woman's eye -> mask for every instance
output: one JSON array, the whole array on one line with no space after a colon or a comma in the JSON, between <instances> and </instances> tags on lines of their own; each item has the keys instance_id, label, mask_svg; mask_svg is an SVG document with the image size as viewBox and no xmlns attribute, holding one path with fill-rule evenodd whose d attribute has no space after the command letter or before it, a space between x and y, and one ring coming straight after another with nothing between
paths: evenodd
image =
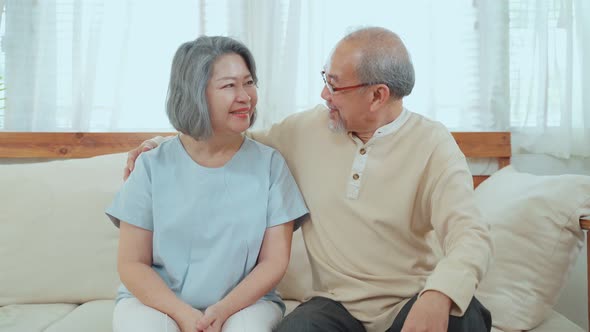
<instances>
[{"instance_id":1,"label":"woman's eye","mask_svg":"<svg viewBox=\"0 0 590 332\"><path fill-rule=\"evenodd\" d=\"M246 85L251 86L255 84L253 80L248 80L246 83Z\"/></svg>"},{"instance_id":2,"label":"woman's eye","mask_svg":"<svg viewBox=\"0 0 590 332\"><path fill-rule=\"evenodd\" d=\"M223 88L233 88L235 86L234 83L229 83L231 84L224 85Z\"/></svg>"}]
</instances>

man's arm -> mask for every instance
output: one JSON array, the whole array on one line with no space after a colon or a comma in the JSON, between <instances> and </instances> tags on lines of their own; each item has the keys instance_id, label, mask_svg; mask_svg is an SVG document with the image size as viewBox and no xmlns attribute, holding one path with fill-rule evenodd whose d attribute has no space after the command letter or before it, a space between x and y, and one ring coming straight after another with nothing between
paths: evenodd
<instances>
[{"instance_id":1,"label":"man's arm","mask_svg":"<svg viewBox=\"0 0 590 332\"><path fill-rule=\"evenodd\" d=\"M140 154L153 149L160 145L163 142L174 137L174 136L165 137L157 136L143 142L140 146L128 152L128 156L126 165L124 169L124 180L126 181L133 170L135 166L135 163Z\"/></svg>"},{"instance_id":2,"label":"man's arm","mask_svg":"<svg viewBox=\"0 0 590 332\"><path fill-rule=\"evenodd\" d=\"M429 197L430 202L431 222L435 233L442 247L444 255L427 281L421 295L430 290L438 291L446 295L453 301L452 314L458 316L462 316L472 299L478 284L486 273L492 258L493 246L488 227L483 223L480 212L476 205L473 187L472 177L465 158L461 155L448 161L446 166L434 183Z\"/></svg>"},{"instance_id":3,"label":"man's arm","mask_svg":"<svg viewBox=\"0 0 590 332\"><path fill-rule=\"evenodd\" d=\"M432 173L424 197L432 226L444 252L444 257L440 260L432 274L428 278L424 288L408 314L402 332L419 330L424 331L447 331L449 315L462 316L470 304L477 286L483 277L490 263L492 254L492 243L487 226L483 224L479 211L475 203L472 178L465 158L450 136L447 142L440 143L433 153L431 161L439 171Z\"/></svg>"}]
</instances>

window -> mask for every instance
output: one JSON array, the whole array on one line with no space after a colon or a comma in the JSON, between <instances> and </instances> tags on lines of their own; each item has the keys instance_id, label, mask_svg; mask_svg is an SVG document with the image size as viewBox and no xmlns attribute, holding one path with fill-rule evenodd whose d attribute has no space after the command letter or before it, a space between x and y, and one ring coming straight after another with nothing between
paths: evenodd
<instances>
[{"instance_id":1,"label":"window","mask_svg":"<svg viewBox=\"0 0 590 332\"><path fill-rule=\"evenodd\" d=\"M551 1L547 2L536 2L516 0L510 0L509 5L509 31L510 49L509 53L510 69L511 127L558 127L562 120L560 111L561 103L567 93L567 87L562 83L567 75L566 66L568 47L568 25L563 15L567 15L561 3ZM536 110L547 110L541 113Z\"/></svg>"},{"instance_id":2,"label":"window","mask_svg":"<svg viewBox=\"0 0 590 332\"><path fill-rule=\"evenodd\" d=\"M588 106L581 97L582 87L587 85L588 69L581 61L586 25L579 17L590 16L590 8L571 1L539 0L512 0L506 1L460 0L447 1L419 0L404 3L387 0L365 0L361 2L298 0L255 1L233 0L179 0L166 5L149 1L113 0L55 0L51 1L8 1L1 21L0 88L0 103L0 129L31 131L124 131L171 130L164 109L171 58L180 44L201 34L230 36L240 39L252 50L258 65L259 83L258 126L266 127L290 114L324 102L320 97L323 84L319 74L336 42L351 28L369 25L386 27L398 33L406 43L415 65L416 83L413 93L403 101L408 109L440 121L453 130L510 130L530 136L536 143L528 143L526 150L543 151L540 136L547 142L560 142L552 150L590 151L575 142L590 140ZM547 135L550 129L556 129L556 135Z\"/></svg>"}]
</instances>

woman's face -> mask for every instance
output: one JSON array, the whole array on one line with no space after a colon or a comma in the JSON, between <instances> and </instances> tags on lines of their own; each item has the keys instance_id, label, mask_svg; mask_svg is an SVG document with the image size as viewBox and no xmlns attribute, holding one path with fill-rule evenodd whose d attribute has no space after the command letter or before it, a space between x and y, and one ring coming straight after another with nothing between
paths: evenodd
<instances>
[{"instance_id":1,"label":"woman's face","mask_svg":"<svg viewBox=\"0 0 590 332\"><path fill-rule=\"evenodd\" d=\"M250 123L257 101L257 89L250 72L244 60L240 55L234 54L227 54L218 58L214 64L212 75L207 87L206 94L208 102L209 111L214 134L235 133L241 133L245 131L250 127Z\"/></svg>"}]
</instances>

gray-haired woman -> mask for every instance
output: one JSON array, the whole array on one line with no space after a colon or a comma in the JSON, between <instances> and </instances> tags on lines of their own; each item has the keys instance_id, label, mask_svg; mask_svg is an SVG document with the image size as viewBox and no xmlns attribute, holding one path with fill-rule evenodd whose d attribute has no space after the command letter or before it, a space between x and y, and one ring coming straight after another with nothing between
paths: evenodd
<instances>
[{"instance_id":1,"label":"gray-haired woman","mask_svg":"<svg viewBox=\"0 0 590 332\"><path fill-rule=\"evenodd\" d=\"M275 150L247 138L243 134L254 122L257 99L255 62L250 52L241 42L225 37L201 37L180 46L173 60L166 108L170 121L180 134L151 151L143 153L136 163L136 167L106 212L111 219L120 229L118 268L122 283L115 308L113 324L115 331L270 331L283 315L284 305L273 289L286 272L290 253L293 221L308 213L298 188L282 156Z\"/></svg>"}]
</instances>

